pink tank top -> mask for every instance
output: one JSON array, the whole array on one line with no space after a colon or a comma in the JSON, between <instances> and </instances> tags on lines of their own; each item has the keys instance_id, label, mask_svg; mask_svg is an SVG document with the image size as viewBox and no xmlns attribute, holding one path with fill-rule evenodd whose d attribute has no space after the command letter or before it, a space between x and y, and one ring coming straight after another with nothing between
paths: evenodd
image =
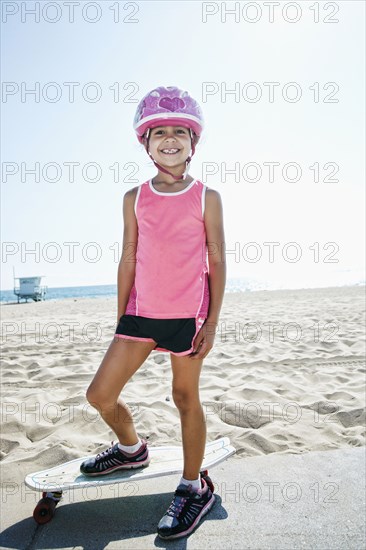
<instances>
[{"instance_id":1,"label":"pink tank top","mask_svg":"<svg viewBox=\"0 0 366 550\"><path fill-rule=\"evenodd\" d=\"M138 187L134 208L138 226L138 239L136 255L136 265L134 285L131 290L125 314L161 319L178 318L207 318L210 296L209 291L206 234L204 221L205 194L207 187L201 182L195 179L184 190L173 193L159 192L153 186L150 179Z\"/></svg>"}]
</instances>

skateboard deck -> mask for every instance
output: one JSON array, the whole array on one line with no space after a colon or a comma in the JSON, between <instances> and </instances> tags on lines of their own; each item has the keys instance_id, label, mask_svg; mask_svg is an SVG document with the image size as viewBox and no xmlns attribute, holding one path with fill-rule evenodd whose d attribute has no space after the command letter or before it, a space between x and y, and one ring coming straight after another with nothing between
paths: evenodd
<instances>
[{"instance_id":1,"label":"skateboard deck","mask_svg":"<svg viewBox=\"0 0 366 550\"><path fill-rule=\"evenodd\" d=\"M89 486L106 485L134 481L141 481L146 479L179 473L183 470L183 452L182 447L174 446L148 446L150 462L148 466L136 469L120 470L110 474L97 476L85 476L80 471L80 464L89 457L78 458L55 467L26 475L25 483L28 487L37 491L61 491ZM229 438L224 437L207 444L201 470L205 470L225 460L237 451L231 446Z\"/></svg>"}]
</instances>

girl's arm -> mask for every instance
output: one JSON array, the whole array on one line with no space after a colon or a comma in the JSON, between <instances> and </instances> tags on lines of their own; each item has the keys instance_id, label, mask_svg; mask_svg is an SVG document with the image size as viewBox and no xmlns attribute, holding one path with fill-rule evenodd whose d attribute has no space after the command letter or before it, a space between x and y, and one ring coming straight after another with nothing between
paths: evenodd
<instances>
[{"instance_id":1,"label":"girl's arm","mask_svg":"<svg viewBox=\"0 0 366 550\"><path fill-rule=\"evenodd\" d=\"M120 318L125 312L129 297L130 292L134 282L135 276L136 252L137 248L138 230L137 222L134 210L134 206L137 190L137 186L125 193L123 201L123 218L124 222L123 243L122 253L118 268L117 283L118 302L117 305L117 324Z\"/></svg>"},{"instance_id":2,"label":"girl's arm","mask_svg":"<svg viewBox=\"0 0 366 550\"><path fill-rule=\"evenodd\" d=\"M223 212L221 197L219 193L215 190L208 188L206 192L205 213L204 218L206 231L208 252L210 298L210 302L207 320L205 323L207 326L211 323L217 325L225 291L226 277L225 237L224 235Z\"/></svg>"}]
</instances>

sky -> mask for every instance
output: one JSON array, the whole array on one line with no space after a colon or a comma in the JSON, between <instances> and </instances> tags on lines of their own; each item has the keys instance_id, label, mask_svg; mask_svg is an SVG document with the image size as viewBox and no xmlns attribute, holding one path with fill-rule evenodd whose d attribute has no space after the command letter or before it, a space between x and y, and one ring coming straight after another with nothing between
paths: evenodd
<instances>
[{"instance_id":1,"label":"sky","mask_svg":"<svg viewBox=\"0 0 366 550\"><path fill-rule=\"evenodd\" d=\"M13 289L13 270L17 277L42 275L48 287L115 284L123 237L122 205L124 192L156 175L156 169L135 137L132 123L137 104L148 91L156 87L174 85L189 91L202 105L206 126L190 167L190 174L220 193L223 206L228 277L248 277L297 288L364 281L365 258L364 111L365 73L364 1L316 2L279 2L272 15L266 2L200 2L196 1L78 2L72 15L65 2L2 2L1 241L1 290Z\"/></svg>"}]
</instances>

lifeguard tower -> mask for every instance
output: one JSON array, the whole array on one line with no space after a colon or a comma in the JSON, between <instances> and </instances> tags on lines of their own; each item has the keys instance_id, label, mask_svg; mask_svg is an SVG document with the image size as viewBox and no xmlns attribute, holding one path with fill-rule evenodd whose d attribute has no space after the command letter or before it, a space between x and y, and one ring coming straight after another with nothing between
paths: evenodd
<instances>
[{"instance_id":1,"label":"lifeguard tower","mask_svg":"<svg viewBox=\"0 0 366 550\"><path fill-rule=\"evenodd\" d=\"M22 298L27 301L31 299L37 302L40 301L45 300L47 290L47 286L41 286L41 280L43 276L35 276L31 277L14 277L14 294L18 297L18 304ZM18 279L19 283L15 283Z\"/></svg>"}]
</instances>

